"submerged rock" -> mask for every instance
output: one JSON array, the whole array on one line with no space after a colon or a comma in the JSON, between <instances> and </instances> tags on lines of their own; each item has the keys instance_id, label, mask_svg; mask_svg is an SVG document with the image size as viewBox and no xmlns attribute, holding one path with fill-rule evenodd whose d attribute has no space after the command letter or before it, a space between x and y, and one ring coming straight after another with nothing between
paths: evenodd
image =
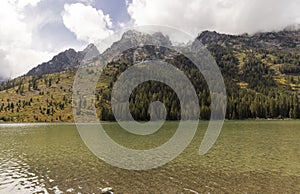
<instances>
[{"instance_id":1,"label":"submerged rock","mask_svg":"<svg viewBox=\"0 0 300 194\"><path fill-rule=\"evenodd\" d=\"M105 188L101 189L101 193L104 194L113 194L114 190L110 187Z\"/></svg>"}]
</instances>

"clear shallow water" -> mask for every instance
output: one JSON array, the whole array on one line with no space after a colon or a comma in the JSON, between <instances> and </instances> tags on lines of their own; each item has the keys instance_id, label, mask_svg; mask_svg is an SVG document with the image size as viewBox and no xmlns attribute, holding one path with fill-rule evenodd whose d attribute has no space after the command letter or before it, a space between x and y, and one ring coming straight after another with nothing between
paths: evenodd
<instances>
[{"instance_id":1,"label":"clear shallow water","mask_svg":"<svg viewBox=\"0 0 300 194\"><path fill-rule=\"evenodd\" d=\"M70 124L34 124L0 125L0 193L99 193L100 188L111 186L118 193L211 193L300 193L300 121L230 121L225 123L219 139L211 151L204 156L199 156L198 151L207 123L203 121L199 126L199 131L190 145L180 156L163 167L147 171L129 171L110 166L93 155L85 146L80 138L75 126ZM168 140L174 133L177 122L168 122L160 131L147 137L141 137L122 131L116 123L106 123L105 127L108 134L117 142L131 148L138 149L148 149L160 145Z\"/></svg>"}]
</instances>

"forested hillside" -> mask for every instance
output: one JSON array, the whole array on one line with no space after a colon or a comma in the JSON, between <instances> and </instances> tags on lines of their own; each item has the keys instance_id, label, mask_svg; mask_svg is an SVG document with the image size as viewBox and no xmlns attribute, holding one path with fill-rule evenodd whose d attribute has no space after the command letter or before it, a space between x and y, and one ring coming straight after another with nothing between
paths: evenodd
<instances>
[{"instance_id":1,"label":"forested hillside","mask_svg":"<svg viewBox=\"0 0 300 194\"><path fill-rule=\"evenodd\" d=\"M234 36L205 31L197 37L207 48L211 52L222 72L226 86L228 101L226 117L230 119L275 118L300 118L300 38L300 31L288 31L264 33L259 33L251 36L247 35ZM25 76L0 84L0 120L18 122L44 122L73 121L72 106L72 86L77 65L70 64L73 68L60 70L59 66L66 67L62 64L56 64L55 71L60 73L48 74L54 72L40 73L30 73ZM208 89L202 75L188 59L167 49L153 46L141 46L138 48L129 50L122 54L121 58L111 61L104 70L99 80L95 99L98 115L101 120L114 120L111 109L110 100L112 87L118 76L136 61L143 61L151 59L159 59L170 63L185 73L194 86L199 97L199 104L201 112L201 119L210 119L210 98ZM130 100L130 108L134 118L138 120L148 120L150 116L148 112L149 104L153 101L160 100L165 103L168 114L167 119L176 120L180 118L180 110L179 101L175 93L166 85L154 81L144 83L134 90ZM121 43L140 40L154 40L170 44L169 38L158 33L152 35L144 35L140 33L128 32L106 52L113 51ZM78 104L83 109L88 109L84 98ZM44 63L49 65L54 63ZM40 72L34 70L30 72Z\"/></svg>"}]
</instances>

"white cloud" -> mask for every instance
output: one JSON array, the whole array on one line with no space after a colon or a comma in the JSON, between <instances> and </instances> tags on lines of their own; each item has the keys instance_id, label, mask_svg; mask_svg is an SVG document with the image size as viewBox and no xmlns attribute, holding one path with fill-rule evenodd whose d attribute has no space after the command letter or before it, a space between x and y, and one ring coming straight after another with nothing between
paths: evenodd
<instances>
[{"instance_id":1,"label":"white cloud","mask_svg":"<svg viewBox=\"0 0 300 194\"><path fill-rule=\"evenodd\" d=\"M78 0L78 2L81 2L88 5L91 5L95 3L95 0Z\"/></svg>"},{"instance_id":2,"label":"white cloud","mask_svg":"<svg viewBox=\"0 0 300 194\"><path fill-rule=\"evenodd\" d=\"M24 8L24 7L29 5L31 6L35 6L42 0L10 0L11 2L15 2L19 8Z\"/></svg>"},{"instance_id":3,"label":"white cloud","mask_svg":"<svg viewBox=\"0 0 300 194\"><path fill-rule=\"evenodd\" d=\"M7 78L11 76L15 77L21 75L46 59L50 57L51 53L36 51L31 48L32 40L32 30L28 24L23 21L22 7L29 5L34 6L40 1L33 1L25 0L21 1L7 0L2 0L0 3L0 24L1 22L0 31L0 60L1 76Z\"/></svg>"},{"instance_id":4,"label":"white cloud","mask_svg":"<svg viewBox=\"0 0 300 194\"><path fill-rule=\"evenodd\" d=\"M127 3L128 11L136 25L148 25L150 24L171 26L195 35L204 30L215 30L221 32L238 34L241 33L254 33L258 31L266 31L279 30L289 25L294 24L300 21L300 0L294 0L239 0L191 0L187 1L179 0L134 0L130 3Z\"/></svg>"},{"instance_id":5,"label":"white cloud","mask_svg":"<svg viewBox=\"0 0 300 194\"><path fill-rule=\"evenodd\" d=\"M64 7L64 12L62 13L64 25L72 32L76 35L76 37L80 40L86 41L88 43L93 43L106 38L113 33L110 29L112 26L112 22L109 15L105 15L102 10L98 10L90 6L87 6L81 3L76 3L74 4L66 4Z\"/></svg>"},{"instance_id":6,"label":"white cloud","mask_svg":"<svg viewBox=\"0 0 300 194\"><path fill-rule=\"evenodd\" d=\"M6 75L15 77L24 74L33 67L52 58L56 54L65 49L72 47L76 49L82 49L86 43L96 43L101 52L110 45L113 39L103 42L103 40L119 29L132 26L132 24L139 25L155 24L175 27L187 32L191 33L194 37L203 30L214 30L229 33L242 33L246 32L251 33L258 31L268 31L281 29L290 24L300 23L300 0L242 0L190 0L186 1L180 0L125 0L128 11L132 19L131 21L112 21L110 15L104 14L102 10L94 8L97 4L95 0L61 0L57 1L49 0L0 0L0 76ZM119 15L116 13L111 13L111 15Z\"/></svg>"},{"instance_id":7,"label":"white cloud","mask_svg":"<svg viewBox=\"0 0 300 194\"><path fill-rule=\"evenodd\" d=\"M15 7L7 1L4 1L6 0L0 2L0 16L1 28L0 33L1 43L0 41L1 46L7 46L5 45L14 46L15 44L24 46L29 44L31 40L31 36L30 32L26 29L26 24L22 22L20 16L17 11Z\"/></svg>"},{"instance_id":8,"label":"white cloud","mask_svg":"<svg viewBox=\"0 0 300 194\"><path fill-rule=\"evenodd\" d=\"M0 68L1 66L0 75L0 81L4 78L8 78L9 75L11 71L4 65L9 63L6 56L6 52L5 51L0 49Z\"/></svg>"},{"instance_id":9,"label":"white cloud","mask_svg":"<svg viewBox=\"0 0 300 194\"><path fill-rule=\"evenodd\" d=\"M111 32L109 29L112 25L109 15L105 15L101 10L97 10L88 5L94 4L95 0L73 0L69 1L65 0L60 1L44 0L0 0L0 7L0 77L16 77L26 73L32 68L51 59L55 55L68 48L83 49L86 43L92 42L98 39L99 37L104 38L108 36ZM69 5L65 5L66 2L81 2L82 4L78 3ZM64 19L60 13L64 10ZM66 25L69 29L65 29ZM70 31L74 32L75 36Z\"/></svg>"},{"instance_id":10,"label":"white cloud","mask_svg":"<svg viewBox=\"0 0 300 194\"><path fill-rule=\"evenodd\" d=\"M8 61L10 61L11 75L13 77L25 74L26 73L31 69L41 63L51 59L56 53L51 53L47 52L37 51L33 49L28 48L28 49L21 48L17 48L13 50L13 53L7 56Z\"/></svg>"}]
</instances>

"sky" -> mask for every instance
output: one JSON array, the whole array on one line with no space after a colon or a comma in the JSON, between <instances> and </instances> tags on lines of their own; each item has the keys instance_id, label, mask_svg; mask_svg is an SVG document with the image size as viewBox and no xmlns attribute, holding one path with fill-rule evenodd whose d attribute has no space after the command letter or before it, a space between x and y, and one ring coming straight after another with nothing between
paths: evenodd
<instances>
[{"instance_id":1,"label":"sky","mask_svg":"<svg viewBox=\"0 0 300 194\"><path fill-rule=\"evenodd\" d=\"M55 55L69 48L73 48L76 50L83 50L89 43L98 42L109 37L117 31L123 28L129 28L133 26L148 25L159 25L168 26L182 30L196 37L202 30L213 30L224 33L232 34L253 33L265 31L276 31L281 30L290 25L300 24L300 0L255 0L0 0L0 77L11 78L19 76L24 74L34 67L43 62L47 62ZM107 46L103 46L100 50L104 50Z\"/></svg>"}]
</instances>

